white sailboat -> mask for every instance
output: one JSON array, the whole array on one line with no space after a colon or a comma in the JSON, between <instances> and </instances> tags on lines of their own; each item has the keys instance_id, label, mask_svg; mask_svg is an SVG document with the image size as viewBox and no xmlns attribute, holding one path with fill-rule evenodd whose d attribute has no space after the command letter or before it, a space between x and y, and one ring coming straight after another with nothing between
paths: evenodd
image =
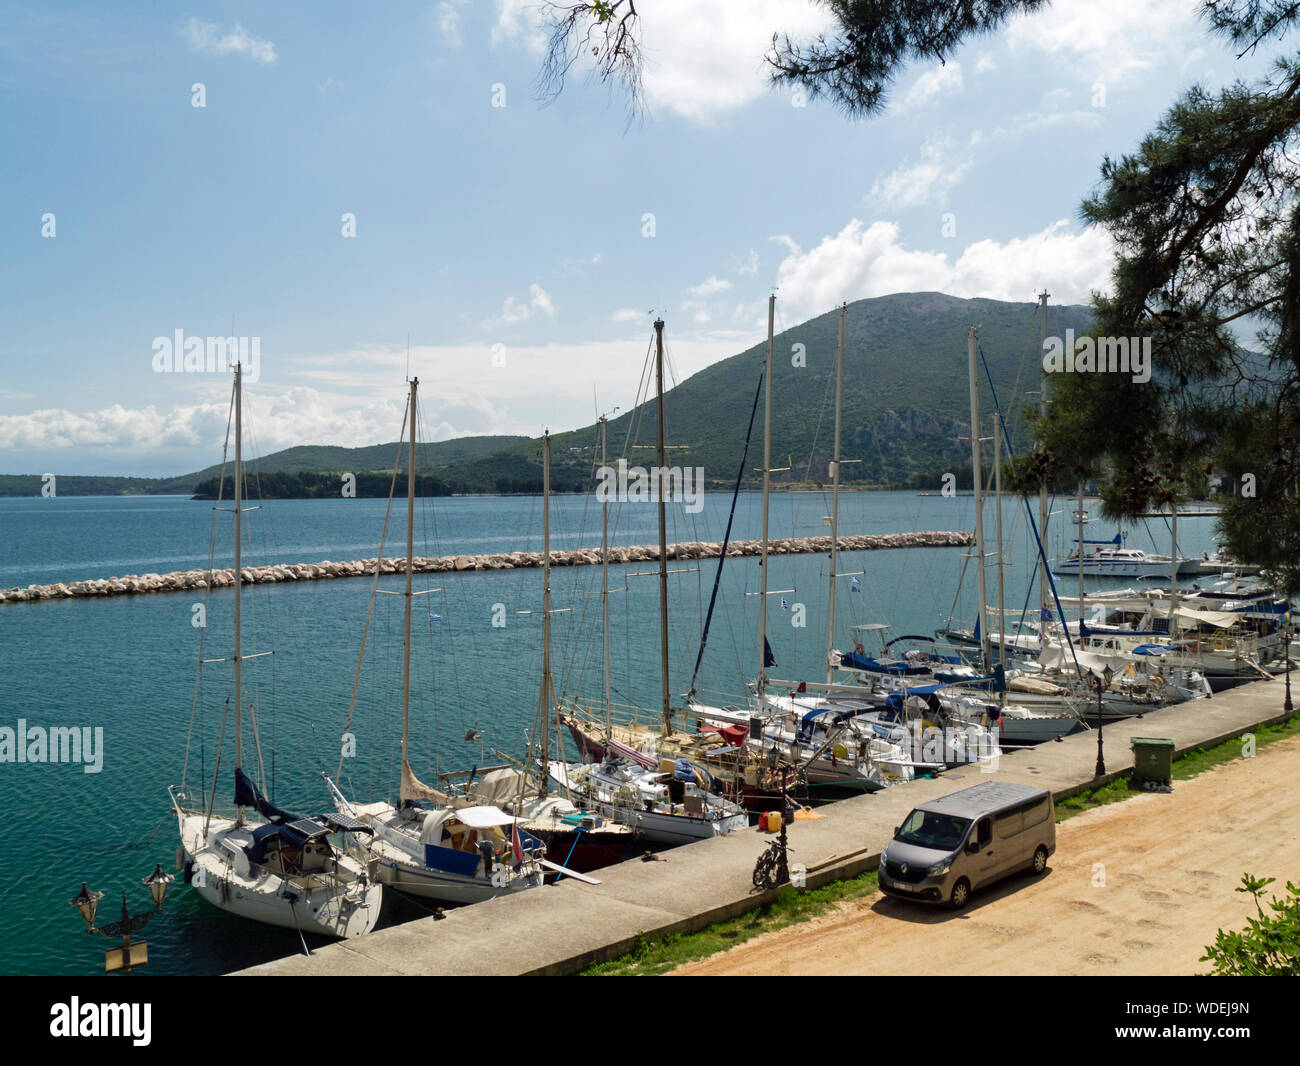
<instances>
[{"instance_id":1,"label":"white sailboat","mask_svg":"<svg viewBox=\"0 0 1300 1066\"><path fill-rule=\"evenodd\" d=\"M359 840L371 830L350 818L331 814L308 819L273 807L243 770L243 666L244 656L241 637L243 469L242 446L242 368L236 364L234 382L235 467L234 478L234 608L233 673L235 781L233 806L215 808L215 781L211 795L180 784L168 789L177 819L186 882L211 904L238 916L266 924L332 937L352 938L370 931L378 920L383 892ZM256 722L250 705L249 713L256 741Z\"/></svg>"},{"instance_id":2,"label":"white sailboat","mask_svg":"<svg viewBox=\"0 0 1300 1066\"><path fill-rule=\"evenodd\" d=\"M408 420L407 539L405 564L404 645L399 801L396 806L386 801L359 803L348 800L333 780L325 778L339 812L367 826L375 833L370 848L377 862L377 875L384 884L414 896L456 904L474 903L544 885L544 843L521 828L517 817L493 805L476 804L428 786L419 780L409 764L409 725L411 662L411 624L414 568L413 551L416 436L418 378L410 381ZM380 570L380 559L376 559L376 581Z\"/></svg>"}]
</instances>

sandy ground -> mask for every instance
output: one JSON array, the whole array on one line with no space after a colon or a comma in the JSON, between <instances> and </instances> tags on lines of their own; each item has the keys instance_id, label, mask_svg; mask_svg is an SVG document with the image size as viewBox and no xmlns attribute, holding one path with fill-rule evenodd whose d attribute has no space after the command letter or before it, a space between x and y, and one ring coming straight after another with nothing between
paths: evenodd
<instances>
[{"instance_id":1,"label":"sandy ground","mask_svg":"<svg viewBox=\"0 0 1300 1066\"><path fill-rule=\"evenodd\" d=\"M1244 872L1278 879L1265 894L1300 880L1300 833L1295 830L1295 811L1300 808L1300 740L1299 736L1261 750L1254 758L1237 760L1175 786L1174 794L1148 794L1075 816L1058 827L1057 849L1045 876L1018 875L975 893L966 910L959 913L876 895L841 905L821 917L757 938L705 960L678 968L674 973L686 975L943 974L1039 975L1092 974L1181 975L1208 972L1199 959L1219 928L1242 928L1255 909L1249 896L1234 891Z\"/></svg>"}]
</instances>

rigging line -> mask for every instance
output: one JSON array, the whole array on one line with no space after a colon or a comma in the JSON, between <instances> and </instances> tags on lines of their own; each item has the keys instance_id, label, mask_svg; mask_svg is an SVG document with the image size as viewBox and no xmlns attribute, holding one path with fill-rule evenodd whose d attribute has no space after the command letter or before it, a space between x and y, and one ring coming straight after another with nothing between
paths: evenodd
<instances>
[{"instance_id":1,"label":"rigging line","mask_svg":"<svg viewBox=\"0 0 1300 1066\"><path fill-rule=\"evenodd\" d=\"M585 631L593 593L585 591L582 595L582 609L577 620L569 629L569 646L577 635ZM589 661L595 647L596 641L586 641L586 650L577 669L577 677L572 682L575 695L581 689ZM569 681L575 669L572 657L565 661L560 689L561 694L567 694ZM598 426L592 448L592 458L590 475L591 483L596 480L598 468L597 447L600 437ZM583 525L585 530L586 512L592 494L590 488L585 495ZM571 596L576 595L577 577L576 572L578 568L574 568ZM588 585L594 584L594 575L589 575ZM596 567L585 567L586 570L596 570Z\"/></svg>"},{"instance_id":2,"label":"rigging line","mask_svg":"<svg viewBox=\"0 0 1300 1066\"><path fill-rule=\"evenodd\" d=\"M261 748L256 714L254 708L259 701L262 689L259 673L255 670L250 678L253 697L249 702L249 715L258 767L258 773L263 794L268 793L264 762ZM261 618L259 599L250 587L248 599L251 625L254 636L258 633L258 624ZM250 404L250 409L245 420L250 443L250 448L256 455L260 450L257 445L256 433ZM261 508L265 501L262 491L259 465L254 461L254 479L257 486L258 507ZM259 515L263 532L263 552L266 553L265 518L264 508ZM242 573L236 577L242 584ZM269 598L269 592L262 599Z\"/></svg>"},{"instance_id":3,"label":"rigging line","mask_svg":"<svg viewBox=\"0 0 1300 1066\"><path fill-rule=\"evenodd\" d=\"M393 496L398 475L402 446L402 439L406 433L410 405L406 404L408 411L404 415L397 448L392 479L379 548L375 563L375 569L354 679L344 731L345 735L350 732L354 714L360 678L382 565L384 548L392 507ZM337 776L341 777L344 758L341 747Z\"/></svg>"},{"instance_id":4,"label":"rigging line","mask_svg":"<svg viewBox=\"0 0 1300 1066\"><path fill-rule=\"evenodd\" d=\"M701 635L700 643L691 677L687 695L688 700L694 695L696 681L707 644L708 634L716 602L732 528L741 483L744 473L758 405L765 375L765 370L760 373L751 409L746 438L735 485L733 489L731 505L717 565L713 587Z\"/></svg>"},{"instance_id":5,"label":"rigging line","mask_svg":"<svg viewBox=\"0 0 1300 1066\"><path fill-rule=\"evenodd\" d=\"M224 748L224 738L229 712L229 696L224 705L222 721L218 745L216 762L214 768L213 786L210 795L204 825L204 838L207 836L210 826L219 778L221 759Z\"/></svg>"},{"instance_id":6,"label":"rigging line","mask_svg":"<svg viewBox=\"0 0 1300 1066\"><path fill-rule=\"evenodd\" d=\"M196 665L190 720L187 732L186 748L181 778L181 788L185 787L187 777L188 761L201 684L203 652L206 633L207 608L210 602L215 559L215 547L219 530L220 506L223 499L225 471L228 453L229 437L234 408L234 386L232 382L225 442L223 443L222 462L218 478L217 506L213 508L213 532L210 542L208 578L205 584L203 611L204 626L200 627L198 661Z\"/></svg>"},{"instance_id":7,"label":"rigging line","mask_svg":"<svg viewBox=\"0 0 1300 1066\"><path fill-rule=\"evenodd\" d=\"M1075 651L1054 579L1047 564L1046 554L1028 498L1024 499L1029 524L1033 531L1049 582L1051 591L1061 622L1061 628L1075 666L1077 676L1081 679L1083 675ZM977 347L989 384L995 410L1010 459L1014 461L1015 451L1010 439L997 397L996 388L992 380L987 361L984 357L982 346L977 343Z\"/></svg>"}]
</instances>

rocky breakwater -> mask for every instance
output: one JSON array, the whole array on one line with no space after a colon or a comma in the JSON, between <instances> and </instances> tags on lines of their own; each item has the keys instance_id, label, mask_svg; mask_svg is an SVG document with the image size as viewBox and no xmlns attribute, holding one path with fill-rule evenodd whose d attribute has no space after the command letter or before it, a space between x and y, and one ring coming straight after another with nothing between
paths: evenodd
<instances>
[{"instance_id":1,"label":"rocky breakwater","mask_svg":"<svg viewBox=\"0 0 1300 1066\"><path fill-rule=\"evenodd\" d=\"M195 570L92 579L0 590L0 603L10 603L170 592L188 592L234 586L234 568L209 571ZM243 585L304 581L373 575L378 562L373 558L353 561L283 564L242 568ZM839 537L839 550L843 552L894 549L968 547L974 538L966 532L930 532ZM413 565L417 573L532 568L542 566L541 552L513 552L488 555L465 555L416 558ZM831 537L770 539L768 554L829 553ZM722 553L720 542L686 542L667 545L667 559L680 561L716 558ZM658 545L610 547L610 564L659 562ZM552 552L552 566L596 565L602 561L599 549L577 549ZM728 557L761 556L761 541L733 541L727 548ZM405 571L405 558L383 558L378 564L382 574L397 574Z\"/></svg>"}]
</instances>

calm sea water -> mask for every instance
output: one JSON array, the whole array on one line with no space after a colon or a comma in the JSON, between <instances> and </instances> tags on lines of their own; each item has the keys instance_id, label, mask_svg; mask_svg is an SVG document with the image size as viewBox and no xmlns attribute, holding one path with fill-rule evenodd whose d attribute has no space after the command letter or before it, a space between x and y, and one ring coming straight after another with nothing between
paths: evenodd
<instances>
[{"instance_id":1,"label":"calm sea water","mask_svg":"<svg viewBox=\"0 0 1300 1066\"><path fill-rule=\"evenodd\" d=\"M86 726L103 729L103 769L88 774L78 765L0 763L0 805L11 827L0 844L0 892L7 920L0 967L6 973L85 974L100 972L106 940L86 936L71 900L83 880L106 893L100 920L117 919L123 890L133 911L148 909L142 878L159 862L172 871L177 841L167 790L186 770L191 784L211 783L230 672L227 663L195 664L230 653L233 593L218 591L0 606L1 725ZM519 755L536 710L541 651L541 572L523 570L419 576L413 680L413 764L420 775L498 761L491 748ZM369 598L368 578L254 587L245 595L244 652L275 651L246 665L247 699L255 705L266 776L277 804L307 813L328 809L321 773L336 771ZM216 566L231 565L230 516L186 498L0 499L0 587L206 567L217 517ZM848 646L850 625L884 621L901 633L930 634L950 616L973 618L976 583L959 549L846 553L841 558L836 621L836 646ZM151 960L141 974L213 974L297 951L295 934L247 923L212 909L178 882L145 932ZM245 563L354 559L377 554L386 500L268 501L245 522ZM368 800L394 791L401 694L402 598L378 595L354 713L358 750L344 772L345 790ZM767 608L776 679L822 678L826 639L827 557L773 556ZM430 555L540 549L542 501L531 498L418 500L415 551ZM610 618L614 699L652 708L659 702L658 587L653 563L611 567ZM757 665L759 565L755 559L728 560L697 690L708 700L740 700ZM597 697L602 689L600 567L557 568L553 573L554 649L558 690ZM845 493L839 501L843 534L972 529L973 500L894 493ZM675 563L670 581L671 673L674 693L686 690L717 562ZM772 537L822 535L830 499L819 494L776 494L770 503ZM601 511L584 497L563 497L552 502L552 547L599 546ZM1008 609L1024 604L1034 558L1021 506L1005 506ZM730 496L715 493L697 516L670 508L669 540L722 540ZM610 516L615 544L651 544L657 540L656 511L649 504L627 504ZM1178 547L1189 555L1214 550L1213 519L1182 519ZM733 538L756 539L761 531L761 497L741 496ZM1132 530L1129 546L1168 551L1165 522L1156 518ZM398 506L389 525L386 555L404 555L404 509ZM422 913L394 899L384 904L386 923ZM218 788L229 792L232 745L229 733ZM206 628L195 627L195 605L205 604ZM1056 503L1064 527L1074 502ZM1090 536L1111 536L1114 528L1098 523ZM1063 536L1050 538L1049 554L1061 553ZM387 578L381 588L400 589L402 578Z\"/></svg>"}]
</instances>

